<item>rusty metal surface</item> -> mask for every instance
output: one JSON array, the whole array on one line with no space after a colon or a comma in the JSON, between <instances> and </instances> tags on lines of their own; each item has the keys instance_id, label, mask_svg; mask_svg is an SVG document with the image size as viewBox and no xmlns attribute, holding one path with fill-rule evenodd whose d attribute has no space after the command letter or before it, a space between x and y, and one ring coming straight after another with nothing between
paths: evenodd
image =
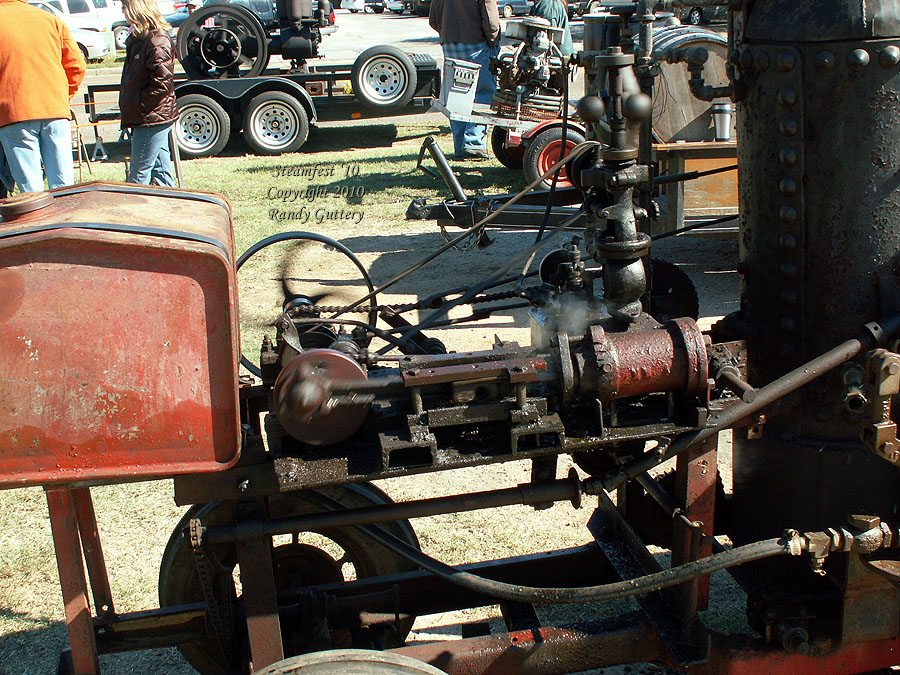
<instances>
[{"instance_id":1,"label":"rusty metal surface","mask_svg":"<svg viewBox=\"0 0 900 675\"><path fill-rule=\"evenodd\" d=\"M75 675L91 675L99 672L98 654L84 570L77 520L71 492L67 490L51 489L46 491L50 521L60 580L73 667Z\"/></svg>"},{"instance_id":2,"label":"rusty metal surface","mask_svg":"<svg viewBox=\"0 0 900 675\"><path fill-rule=\"evenodd\" d=\"M668 661L665 647L653 631L636 614L626 614L607 621L559 628L552 627L453 641L409 646L393 651L434 665L450 675L557 675L624 663L660 661Z\"/></svg>"},{"instance_id":3,"label":"rusty metal surface","mask_svg":"<svg viewBox=\"0 0 900 675\"><path fill-rule=\"evenodd\" d=\"M238 337L230 214L226 203L177 197L189 193L152 191L122 194L93 185L56 192L52 205L0 224L0 297L4 298L0 326L0 439L0 487L73 481L90 482L213 470L231 465L239 453L238 407L236 386ZM144 225L157 231L160 213L166 213L166 232L143 233Z\"/></svg>"}]
</instances>

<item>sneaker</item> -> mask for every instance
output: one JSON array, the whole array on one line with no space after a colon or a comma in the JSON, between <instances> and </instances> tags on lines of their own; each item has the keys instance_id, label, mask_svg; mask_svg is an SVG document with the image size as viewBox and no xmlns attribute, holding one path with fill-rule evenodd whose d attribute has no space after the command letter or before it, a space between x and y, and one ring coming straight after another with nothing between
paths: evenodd
<instances>
[{"instance_id":1,"label":"sneaker","mask_svg":"<svg viewBox=\"0 0 900 675\"><path fill-rule=\"evenodd\" d=\"M466 159L490 159L489 153L483 148L471 147L463 148L463 151L460 156Z\"/></svg>"}]
</instances>

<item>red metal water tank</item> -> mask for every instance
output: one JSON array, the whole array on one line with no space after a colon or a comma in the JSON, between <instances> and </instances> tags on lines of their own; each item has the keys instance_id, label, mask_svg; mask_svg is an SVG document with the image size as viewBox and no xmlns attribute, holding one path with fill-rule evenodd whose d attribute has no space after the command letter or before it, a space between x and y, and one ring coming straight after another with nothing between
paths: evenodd
<instances>
[{"instance_id":1,"label":"red metal water tank","mask_svg":"<svg viewBox=\"0 0 900 675\"><path fill-rule=\"evenodd\" d=\"M233 465L240 452L237 380L239 333L235 294L234 251L230 205L216 194L94 183L42 193L27 193L0 206L0 487L69 482L93 483L209 471Z\"/></svg>"}]
</instances>

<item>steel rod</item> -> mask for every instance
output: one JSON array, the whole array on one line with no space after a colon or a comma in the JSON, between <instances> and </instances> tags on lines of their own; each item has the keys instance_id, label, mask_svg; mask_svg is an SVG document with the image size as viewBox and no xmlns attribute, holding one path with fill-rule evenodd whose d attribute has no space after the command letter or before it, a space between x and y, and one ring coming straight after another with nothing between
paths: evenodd
<instances>
[{"instance_id":1,"label":"steel rod","mask_svg":"<svg viewBox=\"0 0 900 675\"><path fill-rule=\"evenodd\" d=\"M316 531L337 528L389 522L400 520L514 505L566 501L571 501L577 505L580 501L580 482L573 473L568 478L545 482L523 484L510 488L418 500L386 505L330 511L287 518L248 521L226 525L209 526L204 532L204 542L212 544L241 541L245 539L263 536L273 536L302 531Z\"/></svg>"}]
</instances>

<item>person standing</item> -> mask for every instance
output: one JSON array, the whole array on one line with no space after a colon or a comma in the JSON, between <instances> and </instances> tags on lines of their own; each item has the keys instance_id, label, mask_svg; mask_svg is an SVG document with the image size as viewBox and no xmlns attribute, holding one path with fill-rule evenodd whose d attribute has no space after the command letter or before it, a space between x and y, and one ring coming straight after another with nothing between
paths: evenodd
<instances>
[{"instance_id":1,"label":"person standing","mask_svg":"<svg viewBox=\"0 0 900 675\"><path fill-rule=\"evenodd\" d=\"M567 57L574 53L574 47L568 20L568 8L565 0L535 0L531 10L531 15L550 20L551 26L563 28L563 38L559 46L562 54Z\"/></svg>"},{"instance_id":2,"label":"person standing","mask_svg":"<svg viewBox=\"0 0 900 675\"><path fill-rule=\"evenodd\" d=\"M432 0L429 15L429 25L439 33L444 57L472 62L481 65L475 96L475 103L490 103L496 86L494 76L490 69L490 58L498 56L501 33L498 7L496 0ZM462 158L487 158L486 138L486 126L482 124L450 121L456 156Z\"/></svg>"},{"instance_id":3,"label":"person standing","mask_svg":"<svg viewBox=\"0 0 900 675\"><path fill-rule=\"evenodd\" d=\"M12 176L22 192L44 191L44 171L50 188L74 184L74 169L69 101L79 88L86 71L85 61L68 28L60 19L21 0L0 0L0 139Z\"/></svg>"},{"instance_id":4,"label":"person standing","mask_svg":"<svg viewBox=\"0 0 900 675\"><path fill-rule=\"evenodd\" d=\"M127 182L175 186L169 147L170 130L177 116L174 88L174 47L169 34L170 26L161 15L156 0L123 0L123 12L133 31L126 42L126 54L122 74L119 102L122 128L131 129L131 159Z\"/></svg>"}]
</instances>

